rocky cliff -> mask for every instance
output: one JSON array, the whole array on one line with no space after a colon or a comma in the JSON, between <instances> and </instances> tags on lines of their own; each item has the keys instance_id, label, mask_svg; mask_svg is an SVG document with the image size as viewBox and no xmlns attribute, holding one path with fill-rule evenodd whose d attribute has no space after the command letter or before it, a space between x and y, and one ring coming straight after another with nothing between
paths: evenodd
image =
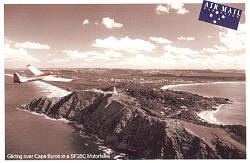
<instances>
[{"instance_id":1,"label":"rocky cliff","mask_svg":"<svg viewBox=\"0 0 250 163\"><path fill-rule=\"evenodd\" d=\"M128 154L129 159L158 159L209 158L246 158L244 139L243 141L245 127L229 126L225 127L210 125L204 122L206 125L192 123L191 118L183 118L179 115L183 110L187 113L190 107L190 112L194 113L196 108L201 105L217 104L213 101L222 102L215 99L213 100L191 95L185 95L185 98L179 95L162 97L159 101L165 98L165 102L163 107L172 106L171 110L162 114L162 109L153 109L145 104L147 102L142 102L144 93L139 94L142 96L138 98L138 94L132 92L126 93L112 94L93 91L81 91L75 92L62 98L49 98L43 97L35 99L29 104L21 107L18 109L24 109L47 115L53 118L65 118L76 122L82 126L86 131L97 135L115 150L123 152ZM189 107L180 107L187 105L184 102L178 105L171 102L182 98L193 102L193 104L189 102ZM173 109L178 110L179 116ZM194 114L192 115L199 121L200 121ZM149 101L154 98L148 98ZM144 97L150 97L148 95Z\"/></svg>"}]
</instances>

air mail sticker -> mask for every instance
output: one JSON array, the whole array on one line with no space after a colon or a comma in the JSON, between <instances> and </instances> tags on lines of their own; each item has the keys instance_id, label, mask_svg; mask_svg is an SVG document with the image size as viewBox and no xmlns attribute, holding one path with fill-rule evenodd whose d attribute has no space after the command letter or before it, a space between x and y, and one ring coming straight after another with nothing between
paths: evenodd
<instances>
[{"instance_id":1,"label":"air mail sticker","mask_svg":"<svg viewBox=\"0 0 250 163\"><path fill-rule=\"evenodd\" d=\"M225 5L212 2L204 0L202 5L199 17L199 20L221 26L237 30L241 15L242 11L241 9L235 8Z\"/></svg>"}]
</instances>

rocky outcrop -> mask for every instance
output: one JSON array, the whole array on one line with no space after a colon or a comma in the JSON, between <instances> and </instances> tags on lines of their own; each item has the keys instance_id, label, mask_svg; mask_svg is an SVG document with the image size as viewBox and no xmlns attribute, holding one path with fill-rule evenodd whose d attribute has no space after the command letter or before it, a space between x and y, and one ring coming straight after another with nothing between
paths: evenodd
<instances>
[{"instance_id":1,"label":"rocky outcrop","mask_svg":"<svg viewBox=\"0 0 250 163\"><path fill-rule=\"evenodd\" d=\"M216 128L212 127L208 130L203 130L209 133L210 137L205 139L203 135L205 133L195 132L196 130L200 130L198 125L191 125L191 123L174 118L168 117L161 117L153 115L143 108L140 102L134 97L129 96L125 94L106 94L102 92L88 91L82 91L78 92L74 92L71 94L62 98L48 98L42 97L34 100L29 104L19 108L45 114L53 118L65 118L81 124L86 131L97 135L101 138L114 149L128 154L129 158L138 159L162 159L203 158L246 158L244 148L240 148L244 145L231 138L228 134L225 137L225 132L223 128ZM216 130L220 130L221 134L215 134Z\"/></svg>"}]
</instances>

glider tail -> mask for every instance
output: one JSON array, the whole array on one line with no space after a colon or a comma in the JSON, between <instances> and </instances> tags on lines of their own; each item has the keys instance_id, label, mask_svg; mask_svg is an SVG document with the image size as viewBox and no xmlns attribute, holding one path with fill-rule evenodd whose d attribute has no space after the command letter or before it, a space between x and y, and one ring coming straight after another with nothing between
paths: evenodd
<instances>
[{"instance_id":1,"label":"glider tail","mask_svg":"<svg viewBox=\"0 0 250 163\"><path fill-rule=\"evenodd\" d=\"M14 80L14 83L19 83L20 85L21 81L21 77L18 73L14 73L13 75L14 79L13 77Z\"/></svg>"}]
</instances>

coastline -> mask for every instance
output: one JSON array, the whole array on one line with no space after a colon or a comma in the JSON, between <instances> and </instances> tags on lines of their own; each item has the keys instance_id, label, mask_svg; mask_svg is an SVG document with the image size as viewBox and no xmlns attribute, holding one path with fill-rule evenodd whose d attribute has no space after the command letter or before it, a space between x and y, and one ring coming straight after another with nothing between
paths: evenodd
<instances>
[{"instance_id":1,"label":"coastline","mask_svg":"<svg viewBox=\"0 0 250 163\"><path fill-rule=\"evenodd\" d=\"M63 118L58 119L52 118L44 114L41 114L34 111L20 109L19 107L15 109L18 109L16 110L27 112L31 114L43 117L45 119L55 121L62 121L66 123L72 122L68 120L67 119Z\"/></svg>"},{"instance_id":2,"label":"coastline","mask_svg":"<svg viewBox=\"0 0 250 163\"><path fill-rule=\"evenodd\" d=\"M179 84L167 85L160 88L160 89L164 89L163 90L177 87L184 86L200 85L213 84L224 84L239 83L244 83L247 81L229 81L225 82L210 82L196 83L187 83Z\"/></svg>"},{"instance_id":3,"label":"coastline","mask_svg":"<svg viewBox=\"0 0 250 163\"><path fill-rule=\"evenodd\" d=\"M177 87L184 86L198 85L204 85L209 83L187 83L185 84L181 84L167 85L162 87L159 89L163 89L163 90Z\"/></svg>"},{"instance_id":4,"label":"coastline","mask_svg":"<svg viewBox=\"0 0 250 163\"><path fill-rule=\"evenodd\" d=\"M221 104L221 105L214 107L217 109L215 110L209 110L198 112L197 115L198 116L205 121L213 124L223 125L227 125L226 124L220 121L216 118L215 117L214 115L218 112L219 112L221 107L226 104ZM166 89L168 89L184 86L189 86L198 85L215 84L224 84L241 83L245 83L245 81L230 81L226 82L214 82L198 83L193 83L181 84L171 85L167 85L160 88L164 90ZM208 97L212 97L210 96L205 96ZM202 96L204 96L203 94Z\"/></svg>"},{"instance_id":5,"label":"coastline","mask_svg":"<svg viewBox=\"0 0 250 163\"><path fill-rule=\"evenodd\" d=\"M199 117L207 122L214 124L222 125L226 125L225 124L214 117L214 113L215 115L220 109L223 105L226 105L224 104L219 104L221 105L214 107L217 109L215 110L210 110L198 112L197 115Z\"/></svg>"}]
</instances>

